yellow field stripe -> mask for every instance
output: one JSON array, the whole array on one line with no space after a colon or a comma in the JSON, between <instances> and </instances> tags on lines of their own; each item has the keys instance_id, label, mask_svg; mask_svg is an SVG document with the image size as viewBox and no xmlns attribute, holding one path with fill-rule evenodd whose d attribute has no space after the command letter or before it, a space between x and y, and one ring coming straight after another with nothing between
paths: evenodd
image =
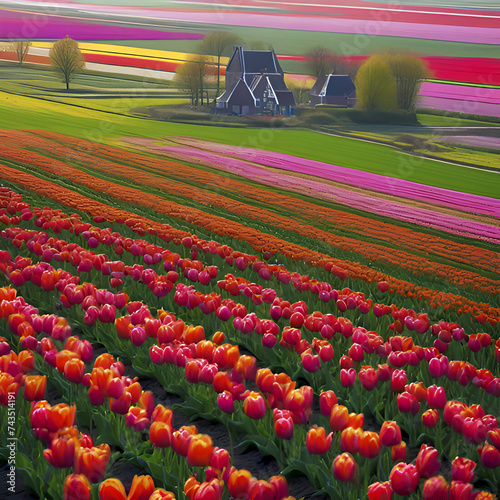
<instances>
[{"instance_id":1,"label":"yellow field stripe","mask_svg":"<svg viewBox=\"0 0 500 500\"><path fill-rule=\"evenodd\" d=\"M82 52L99 54L105 52L114 55L119 55L123 57L140 57L145 59L158 60L185 61L195 60L197 54L158 50L154 49L145 49L134 47L107 44L85 43L79 43L79 47ZM31 46L43 48L51 48L54 43L48 42L33 42ZM222 66L227 65L229 57L221 57L220 62ZM207 56L212 64L216 64L218 59L214 56Z\"/></svg>"}]
</instances>

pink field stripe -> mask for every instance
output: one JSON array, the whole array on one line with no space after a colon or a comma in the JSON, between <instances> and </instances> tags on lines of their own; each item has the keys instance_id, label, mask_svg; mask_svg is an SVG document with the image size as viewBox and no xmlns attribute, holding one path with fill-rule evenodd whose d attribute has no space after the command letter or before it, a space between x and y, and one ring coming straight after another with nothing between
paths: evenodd
<instances>
[{"instance_id":1,"label":"pink field stripe","mask_svg":"<svg viewBox=\"0 0 500 500\"><path fill-rule=\"evenodd\" d=\"M150 146L161 152L180 160L194 162L233 173L266 185L277 186L283 189L302 193L307 192L313 197L329 200L371 213L436 229L453 234L495 243L500 243L500 228L489 224L478 222L432 210L409 206L402 203L384 200L377 197L354 192L350 190L326 184L319 181L300 178L300 184L295 177L277 172L270 171L258 164L234 158L229 158L221 154L187 146L168 146L152 145L152 140Z\"/></svg>"},{"instance_id":2,"label":"pink field stripe","mask_svg":"<svg viewBox=\"0 0 500 500\"><path fill-rule=\"evenodd\" d=\"M280 169L311 175L354 186L391 195L440 205L463 211L500 218L500 200L488 197L445 189L363 171L275 152L261 150L238 146L232 146L187 138L183 138L181 142L224 155L241 159Z\"/></svg>"},{"instance_id":3,"label":"pink field stripe","mask_svg":"<svg viewBox=\"0 0 500 500\"><path fill-rule=\"evenodd\" d=\"M479 102L465 100L422 96L417 101L417 107L422 108L437 109L457 113L474 114L484 116L500 117L500 104L479 103Z\"/></svg>"},{"instance_id":4,"label":"pink field stripe","mask_svg":"<svg viewBox=\"0 0 500 500\"><path fill-rule=\"evenodd\" d=\"M425 39L458 42L496 45L500 39L500 29L494 28L482 28L463 26L451 26L384 21L342 18L333 19L328 16L287 16L286 14L274 15L250 12L241 13L214 10L209 12L187 12L162 9L162 10L151 9L140 11L136 9L107 6L86 6L94 11L107 12L118 12L136 17L139 21L142 18L175 20L193 23L253 27L335 33L347 33L362 37L366 35L373 35Z\"/></svg>"},{"instance_id":5,"label":"pink field stripe","mask_svg":"<svg viewBox=\"0 0 500 500\"><path fill-rule=\"evenodd\" d=\"M437 97L465 100L488 103L491 104L500 104L500 89L459 85L424 82L421 87L420 92L420 96Z\"/></svg>"}]
</instances>

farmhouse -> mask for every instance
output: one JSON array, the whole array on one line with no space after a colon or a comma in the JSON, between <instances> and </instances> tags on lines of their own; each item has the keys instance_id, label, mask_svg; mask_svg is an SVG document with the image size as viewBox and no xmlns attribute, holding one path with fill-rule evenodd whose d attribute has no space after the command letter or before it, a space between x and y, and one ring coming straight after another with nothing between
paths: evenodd
<instances>
[{"instance_id":1,"label":"farmhouse","mask_svg":"<svg viewBox=\"0 0 500 500\"><path fill-rule=\"evenodd\" d=\"M348 75L342 75L330 74L319 78L309 92L311 106L315 106L319 104L325 104L342 106L347 107L354 107L356 100L356 89L354 84Z\"/></svg>"},{"instance_id":2,"label":"farmhouse","mask_svg":"<svg viewBox=\"0 0 500 500\"><path fill-rule=\"evenodd\" d=\"M293 108L295 101L293 94L287 87L284 81L284 73L273 50L245 50L241 47L236 47L226 69L226 85L224 93L217 99L217 103L214 109L215 113L222 114L251 115L255 114L266 115L288 115L293 114Z\"/></svg>"}]
</instances>

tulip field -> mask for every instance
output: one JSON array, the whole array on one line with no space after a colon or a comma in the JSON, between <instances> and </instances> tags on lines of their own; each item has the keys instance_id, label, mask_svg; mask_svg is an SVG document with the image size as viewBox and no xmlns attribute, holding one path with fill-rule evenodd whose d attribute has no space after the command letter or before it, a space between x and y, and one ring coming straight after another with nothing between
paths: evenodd
<instances>
[{"instance_id":1,"label":"tulip field","mask_svg":"<svg viewBox=\"0 0 500 500\"><path fill-rule=\"evenodd\" d=\"M426 184L343 166L310 159L296 151L288 154L177 135L155 140L130 135L105 143L77 137L75 127L55 132L49 119L47 129L0 130L0 449L7 498L21 482L35 497L57 499L226 499L357 498L496 499L500 482L500 404L499 203L493 187L472 185L459 176ZM267 474L258 461L241 463L246 452L256 453L273 464L274 475ZM464 176L494 174L465 170ZM123 472L124 465L132 468L135 478Z\"/></svg>"}]
</instances>

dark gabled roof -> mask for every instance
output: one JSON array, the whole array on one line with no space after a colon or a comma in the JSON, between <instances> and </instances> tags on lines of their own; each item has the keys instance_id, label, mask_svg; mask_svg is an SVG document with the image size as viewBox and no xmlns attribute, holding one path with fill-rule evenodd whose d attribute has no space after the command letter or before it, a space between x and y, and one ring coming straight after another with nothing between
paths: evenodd
<instances>
[{"instance_id":1,"label":"dark gabled roof","mask_svg":"<svg viewBox=\"0 0 500 500\"><path fill-rule=\"evenodd\" d=\"M280 73L281 69L272 51L259 51L243 50L244 65L244 69L246 73L258 74L262 72L271 73Z\"/></svg>"},{"instance_id":2,"label":"dark gabled roof","mask_svg":"<svg viewBox=\"0 0 500 500\"><path fill-rule=\"evenodd\" d=\"M352 94L356 89L354 84L348 75L336 75L330 74L325 77L322 86L319 79L313 87L310 92L311 95L324 96L347 96Z\"/></svg>"},{"instance_id":3,"label":"dark gabled roof","mask_svg":"<svg viewBox=\"0 0 500 500\"><path fill-rule=\"evenodd\" d=\"M260 74L254 76L250 84L249 85L250 89L254 92L259 89L263 86L270 84L274 91L281 91L279 90L287 91L289 90L284 81L283 77L279 74Z\"/></svg>"},{"instance_id":4,"label":"dark gabled roof","mask_svg":"<svg viewBox=\"0 0 500 500\"><path fill-rule=\"evenodd\" d=\"M233 93L241 86L242 86L246 89L253 100L255 105L255 97L252 92L243 78L240 78L234 85L231 89L226 90L218 99L217 97L217 102L228 102L230 99Z\"/></svg>"}]
</instances>

